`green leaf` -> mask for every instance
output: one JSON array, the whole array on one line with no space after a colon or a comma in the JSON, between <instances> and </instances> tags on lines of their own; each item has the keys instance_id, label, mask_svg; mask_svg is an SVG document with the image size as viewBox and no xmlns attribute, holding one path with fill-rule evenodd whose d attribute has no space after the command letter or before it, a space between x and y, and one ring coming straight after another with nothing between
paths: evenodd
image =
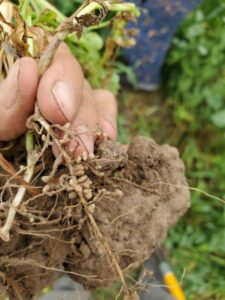
<instances>
[{"instance_id":1,"label":"green leaf","mask_svg":"<svg viewBox=\"0 0 225 300\"><path fill-rule=\"evenodd\" d=\"M208 47L206 47L203 45L198 45L198 47L197 47L199 52L202 56L206 56L209 52L207 48Z\"/></svg>"},{"instance_id":2,"label":"green leaf","mask_svg":"<svg viewBox=\"0 0 225 300\"><path fill-rule=\"evenodd\" d=\"M95 32L87 32L83 34L77 43L82 47L83 47L88 50L94 51L98 51L102 49L103 45L103 40L100 35L99 35Z\"/></svg>"},{"instance_id":3,"label":"green leaf","mask_svg":"<svg viewBox=\"0 0 225 300\"><path fill-rule=\"evenodd\" d=\"M201 24L195 24L188 28L187 33L186 33L188 38L191 39L195 38L196 37L200 36L205 32L206 28L205 24L203 23L199 23Z\"/></svg>"},{"instance_id":4,"label":"green leaf","mask_svg":"<svg viewBox=\"0 0 225 300\"><path fill-rule=\"evenodd\" d=\"M57 18L57 14L53 11L47 9L44 11L38 16L36 18L33 22L34 25L39 26L43 28L50 29L52 26L53 30L58 25Z\"/></svg>"},{"instance_id":5,"label":"green leaf","mask_svg":"<svg viewBox=\"0 0 225 300\"><path fill-rule=\"evenodd\" d=\"M212 115L212 119L211 117L213 123L217 126L222 128L225 127L225 109L223 110L218 112Z\"/></svg>"},{"instance_id":6,"label":"green leaf","mask_svg":"<svg viewBox=\"0 0 225 300\"><path fill-rule=\"evenodd\" d=\"M203 91L203 96L204 96L209 107L216 111L217 111L222 108L224 99L223 94L225 94L220 88L217 84L215 87L206 87Z\"/></svg>"}]
</instances>

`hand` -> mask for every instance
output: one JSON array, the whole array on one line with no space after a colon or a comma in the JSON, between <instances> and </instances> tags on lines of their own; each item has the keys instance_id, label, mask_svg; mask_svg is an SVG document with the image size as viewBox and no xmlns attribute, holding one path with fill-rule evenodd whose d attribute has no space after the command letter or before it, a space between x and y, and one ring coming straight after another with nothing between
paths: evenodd
<instances>
[{"instance_id":1,"label":"hand","mask_svg":"<svg viewBox=\"0 0 225 300\"><path fill-rule=\"evenodd\" d=\"M75 152L75 155L80 155L83 151L87 151L90 155L94 150L94 143L97 138L95 132L98 126L107 134L110 139L116 140L116 113L117 115L116 101L113 95L107 90L92 90L90 86L84 78L81 68L79 64L69 51L65 44L61 44L54 58L53 63L38 82L38 70L36 62L31 58L23 58L16 61L9 72L7 78L0 83L0 140L4 141L16 138L26 131L26 119L33 113L35 101L37 99L40 110L45 119L54 124L58 124L63 125L68 122L71 124L71 128L76 134L80 134L81 139L77 148L77 141L73 140L70 143L69 148L71 152Z\"/></svg>"}]
</instances>

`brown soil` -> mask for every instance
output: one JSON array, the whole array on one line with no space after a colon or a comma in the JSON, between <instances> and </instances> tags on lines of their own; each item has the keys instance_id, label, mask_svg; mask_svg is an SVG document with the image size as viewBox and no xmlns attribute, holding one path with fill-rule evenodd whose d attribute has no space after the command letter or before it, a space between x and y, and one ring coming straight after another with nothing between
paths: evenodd
<instances>
[{"instance_id":1,"label":"brown soil","mask_svg":"<svg viewBox=\"0 0 225 300\"><path fill-rule=\"evenodd\" d=\"M16 215L9 242L0 241L0 295L6 293L10 299L29 300L43 288L64 272L68 272L73 278L91 288L108 285L119 277L119 267L124 274L136 267L152 254L165 238L169 227L177 222L190 206L189 193L184 173L184 167L176 149L167 145L159 146L151 139L140 137L135 137L132 142L127 153L120 144L109 141L99 144L95 159L76 163L71 160L71 167L59 166L53 178L43 179L48 181L44 188L40 177L49 173L53 160L50 149L45 151L44 158L36 167L33 184L37 189L29 188L26 196ZM10 179L7 173L0 168L0 182L2 202L0 204L0 225L2 226L7 215L9 203L16 191L17 177L10 181L11 186L6 186L6 179ZM17 153L17 160L15 164L21 165L24 158L22 153ZM12 161L9 151L3 155L8 159Z\"/></svg>"}]
</instances>

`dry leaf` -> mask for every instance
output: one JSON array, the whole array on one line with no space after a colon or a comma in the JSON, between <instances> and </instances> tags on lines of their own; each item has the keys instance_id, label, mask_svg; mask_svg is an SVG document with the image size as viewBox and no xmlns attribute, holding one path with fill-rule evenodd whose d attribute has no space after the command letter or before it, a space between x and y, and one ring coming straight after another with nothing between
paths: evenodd
<instances>
[{"instance_id":1,"label":"dry leaf","mask_svg":"<svg viewBox=\"0 0 225 300\"><path fill-rule=\"evenodd\" d=\"M13 166L8 162L8 159L7 161L1 153L0 154L0 167L2 167L2 169L8 173L8 174L13 175L15 174L15 170Z\"/></svg>"},{"instance_id":2,"label":"dry leaf","mask_svg":"<svg viewBox=\"0 0 225 300\"><path fill-rule=\"evenodd\" d=\"M35 26L31 27L27 27L27 31L26 33L28 38L32 38L34 42L34 55L35 57L39 57L42 55L48 44L48 33L43 29L39 27Z\"/></svg>"},{"instance_id":3,"label":"dry leaf","mask_svg":"<svg viewBox=\"0 0 225 300\"><path fill-rule=\"evenodd\" d=\"M76 33L78 38L81 36L84 27L89 27L94 25L98 25L106 16L108 12L108 7L107 5L104 1L100 0L95 0L94 2L98 3L101 7L101 9L99 9L97 14L94 12L80 15L80 13L86 6L90 4L91 3L87 0L86 0L76 12L75 14L65 20L57 29L58 32L65 31L67 31L71 33L74 32Z\"/></svg>"},{"instance_id":4,"label":"dry leaf","mask_svg":"<svg viewBox=\"0 0 225 300\"><path fill-rule=\"evenodd\" d=\"M5 172L11 176L15 176L16 177L13 178L16 180L18 180L19 184L23 186L33 195L38 195L40 193L40 189L33 186L25 181L24 180L21 176L16 176L14 175L16 174L16 172L14 168L4 157L0 152L0 168L2 168Z\"/></svg>"},{"instance_id":5,"label":"dry leaf","mask_svg":"<svg viewBox=\"0 0 225 300\"><path fill-rule=\"evenodd\" d=\"M0 13L0 24L1 22L4 23L6 25L7 25L11 28L15 27L11 24L12 23L7 22L5 18L1 12Z\"/></svg>"},{"instance_id":6,"label":"dry leaf","mask_svg":"<svg viewBox=\"0 0 225 300\"><path fill-rule=\"evenodd\" d=\"M12 18L13 14L13 4L7 1L6 0L3 4L1 1L0 12L1 14L0 23L3 27L6 32L10 33L11 32L11 28L10 22Z\"/></svg>"},{"instance_id":7,"label":"dry leaf","mask_svg":"<svg viewBox=\"0 0 225 300\"><path fill-rule=\"evenodd\" d=\"M9 37L10 42L13 46L16 52L18 57L20 57L29 56L28 52L28 48L26 32L26 25L19 12L18 8L15 6L14 5L13 9L15 21L15 27Z\"/></svg>"}]
</instances>

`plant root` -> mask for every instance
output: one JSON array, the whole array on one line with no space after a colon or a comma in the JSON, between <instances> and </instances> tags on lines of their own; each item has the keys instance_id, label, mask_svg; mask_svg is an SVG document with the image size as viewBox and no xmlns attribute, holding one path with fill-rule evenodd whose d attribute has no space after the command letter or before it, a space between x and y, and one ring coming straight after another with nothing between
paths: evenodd
<instances>
[{"instance_id":1,"label":"plant root","mask_svg":"<svg viewBox=\"0 0 225 300\"><path fill-rule=\"evenodd\" d=\"M89 288L95 288L99 286L105 286L118 279L122 282L121 292L129 299L138 299L135 290L137 286L132 286L127 280L127 273L148 258L165 238L168 228L176 222L189 206L189 193L184 173L184 167L175 149L167 145L160 146L150 139L138 137L134 139L127 152L117 143L106 141L97 145L94 159L89 159L84 155L78 160L69 156L66 151L66 144L68 139L76 137L67 125L60 128L65 134L61 137L57 135L53 125L48 124L37 112L29 121L29 126L35 130L35 138L38 142L35 151L36 160L31 188L37 187L43 191L38 194L33 194L27 190L23 201L17 208L17 212L11 230L11 238L9 242L0 241L0 291L3 287L10 299L30 299L64 272ZM20 175L12 177L5 169L1 167L2 174L7 176L0 177L0 186L4 187L1 204L5 211L0 217L0 224L4 224L16 193ZM16 170L26 159L25 152L18 162L16 149L25 142L21 139L14 146L9 155L5 154L5 158ZM51 150L53 143L59 146L60 154L57 158L53 157ZM15 156L11 155L15 148ZM168 184L159 184L163 182Z\"/></svg>"}]
</instances>

